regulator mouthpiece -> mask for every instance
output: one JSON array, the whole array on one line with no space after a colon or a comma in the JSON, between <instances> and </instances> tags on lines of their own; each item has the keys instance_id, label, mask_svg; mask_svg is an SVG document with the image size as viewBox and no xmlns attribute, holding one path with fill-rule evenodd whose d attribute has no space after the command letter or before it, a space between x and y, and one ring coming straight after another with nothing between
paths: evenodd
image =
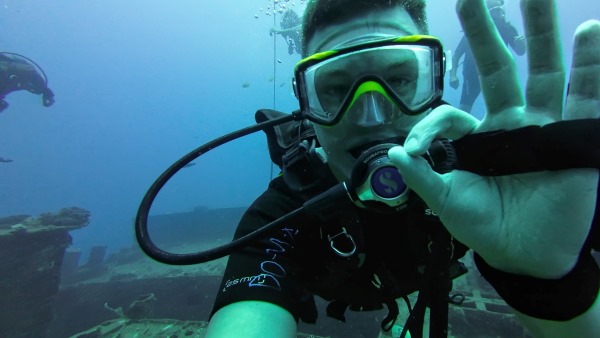
<instances>
[{"instance_id":1,"label":"regulator mouthpiece","mask_svg":"<svg viewBox=\"0 0 600 338\"><path fill-rule=\"evenodd\" d=\"M388 151L399 144L393 143L383 143L367 149L358 157L352 172L350 180L347 184L349 193L356 205L383 211L394 211L406 207L411 195L411 191L405 183L403 177L388 156ZM451 171L456 161L454 149L450 141L441 139L434 141L428 151L422 155L436 172L443 173Z\"/></svg>"},{"instance_id":2,"label":"regulator mouthpiece","mask_svg":"<svg viewBox=\"0 0 600 338\"><path fill-rule=\"evenodd\" d=\"M388 156L388 150L398 144L389 143L385 143L370 148L362 153L357 160L352 173L351 181L358 201L367 207L374 202L382 203L387 206L396 209L405 205L409 198L410 192L397 168L393 164Z\"/></svg>"}]
</instances>

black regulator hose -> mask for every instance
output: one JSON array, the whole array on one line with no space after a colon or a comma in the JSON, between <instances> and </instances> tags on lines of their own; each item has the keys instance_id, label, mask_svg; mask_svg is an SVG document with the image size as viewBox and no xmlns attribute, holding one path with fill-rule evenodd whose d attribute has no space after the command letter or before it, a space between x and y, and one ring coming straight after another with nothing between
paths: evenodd
<instances>
[{"instance_id":1,"label":"black regulator hose","mask_svg":"<svg viewBox=\"0 0 600 338\"><path fill-rule=\"evenodd\" d=\"M147 225L151 205L159 192L172 176L196 158L219 146L243 136L281 124L304 118L300 111L296 111L289 115L259 123L218 138L192 151L174 163L154 182L145 195L138 210L135 222L135 231L137 242L144 253L154 260L171 265L189 265L203 263L223 257L278 228L284 223L301 214L326 219L342 213L360 199L362 203L375 207L369 200L363 202L359 196L361 191L373 189L373 184L382 184L376 182L382 178L371 173L375 172L384 172L389 168L395 168L392 164L383 161L387 156L387 150L399 143L389 143L374 146L364 152L355 165L351 179L334 186L327 191L314 197L306 202L299 208L253 232L222 246L200 252L185 254L172 253L162 250L151 240ZM445 168L447 164L453 164L456 160L453 149L448 140L437 140L423 156L437 172L447 172L451 168ZM381 201L388 199L395 201L400 197L404 198L402 194L394 197L386 196ZM397 206L392 204L379 203L387 209ZM404 184L400 176L397 182L391 182L398 186ZM387 185L384 190L390 190L393 185ZM384 177L386 182L389 178Z\"/></svg>"},{"instance_id":2,"label":"black regulator hose","mask_svg":"<svg viewBox=\"0 0 600 338\"><path fill-rule=\"evenodd\" d=\"M157 178L145 195L138 210L135 222L135 231L137 242L144 253L154 260L171 265L188 265L206 262L229 255L232 251L245 245L275 228L282 223L297 215L301 209L295 211L282 218L271 223L266 226L231 243L216 248L201 252L189 254L177 254L162 250L151 241L147 225L150 209L154 200L159 192L168 181L173 176L181 169L198 157L219 146L236 139L286 122L302 119L301 114L293 113L292 114L279 118L263 122L231 133L223 136L201 146L179 159Z\"/></svg>"}]
</instances>

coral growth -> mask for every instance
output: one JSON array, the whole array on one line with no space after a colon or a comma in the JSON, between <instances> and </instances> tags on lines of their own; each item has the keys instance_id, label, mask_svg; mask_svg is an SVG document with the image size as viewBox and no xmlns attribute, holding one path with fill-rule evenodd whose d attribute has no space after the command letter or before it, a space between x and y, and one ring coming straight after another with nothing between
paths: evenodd
<instances>
[{"instance_id":1,"label":"coral growth","mask_svg":"<svg viewBox=\"0 0 600 338\"><path fill-rule=\"evenodd\" d=\"M31 218L25 221L25 224L29 226L45 226L74 227L82 227L89 224L91 213L87 210L77 207L61 208L57 213L42 213L38 218Z\"/></svg>"},{"instance_id":2,"label":"coral growth","mask_svg":"<svg viewBox=\"0 0 600 338\"><path fill-rule=\"evenodd\" d=\"M9 216L0 218L0 228L9 228L13 225L19 224L21 223L30 217L30 215L12 215L14 216Z\"/></svg>"}]
</instances>

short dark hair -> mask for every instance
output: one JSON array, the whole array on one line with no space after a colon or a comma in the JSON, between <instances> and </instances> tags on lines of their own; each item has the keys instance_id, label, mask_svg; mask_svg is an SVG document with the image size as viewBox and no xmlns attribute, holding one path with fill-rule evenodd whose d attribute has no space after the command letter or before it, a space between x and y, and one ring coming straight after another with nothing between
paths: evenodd
<instances>
[{"instance_id":1,"label":"short dark hair","mask_svg":"<svg viewBox=\"0 0 600 338\"><path fill-rule=\"evenodd\" d=\"M428 31L426 13L425 9L426 5L426 0L309 0L303 17L302 30L302 51L306 56L308 42L317 30L328 25L340 23L351 19L369 11L383 10L399 6L403 7L409 14L421 32L426 34Z\"/></svg>"}]
</instances>

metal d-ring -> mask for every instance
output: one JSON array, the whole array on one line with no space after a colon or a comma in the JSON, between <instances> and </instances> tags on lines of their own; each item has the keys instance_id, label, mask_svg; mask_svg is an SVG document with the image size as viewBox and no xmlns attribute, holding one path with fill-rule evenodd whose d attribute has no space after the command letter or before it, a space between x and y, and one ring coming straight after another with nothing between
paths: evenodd
<instances>
[{"instance_id":1,"label":"metal d-ring","mask_svg":"<svg viewBox=\"0 0 600 338\"><path fill-rule=\"evenodd\" d=\"M331 247L334 252L340 256L344 257L348 257L352 256L355 252L357 248L352 236L347 233L346 229L342 226L342 231L339 233L335 235L331 236L328 235L328 239ZM352 249L348 252L344 252L335 247L334 239L342 235L349 239L352 244Z\"/></svg>"}]
</instances>

